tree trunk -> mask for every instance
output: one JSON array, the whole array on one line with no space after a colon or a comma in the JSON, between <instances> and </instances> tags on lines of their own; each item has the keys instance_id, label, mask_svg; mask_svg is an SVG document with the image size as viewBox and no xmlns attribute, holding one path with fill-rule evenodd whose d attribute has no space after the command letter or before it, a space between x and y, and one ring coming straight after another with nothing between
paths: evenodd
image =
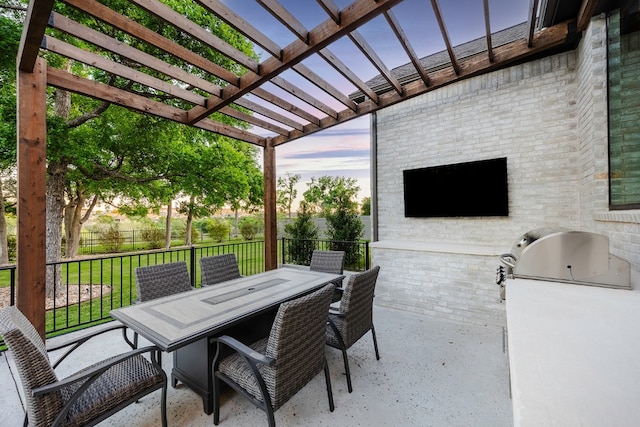
<instances>
[{"instance_id":1,"label":"tree trunk","mask_svg":"<svg viewBox=\"0 0 640 427\"><path fill-rule=\"evenodd\" d=\"M9 262L8 250L7 233L7 226L5 212L5 204L4 191L3 186L2 179L0 179L0 265L8 264Z\"/></svg>"},{"instance_id":2,"label":"tree trunk","mask_svg":"<svg viewBox=\"0 0 640 427\"><path fill-rule=\"evenodd\" d=\"M65 198L65 184L67 169L67 164L63 162L50 162L47 168L48 172L48 176L46 200L46 244L47 262L53 262L60 261L62 257L62 225L64 216ZM54 275L54 267L47 267L47 285L46 294L48 298L64 294L61 284L61 269L56 267Z\"/></svg>"},{"instance_id":3,"label":"tree trunk","mask_svg":"<svg viewBox=\"0 0 640 427\"><path fill-rule=\"evenodd\" d=\"M193 208L195 201L195 196L191 194L189 205L188 205L186 225L186 232L185 245L191 246L192 242L192 237L193 215Z\"/></svg>"},{"instance_id":4,"label":"tree trunk","mask_svg":"<svg viewBox=\"0 0 640 427\"><path fill-rule=\"evenodd\" d=\"M165 228L166 232L165 239L165 249L169 249L171 245L171 230L172 208L172 201L169 201L167 207L166 224Z\"/></svg>"},{"instance_id":5,"label":"tree trunk","mask_svg":"<svg viewBox=\"0 0 640 427\"><path fill-rule=\"evenodd\" d=\"M82 226L89 217L98 200L97 196L94 196L86 211L83 216L82 210L86 201L86 195L82 189L78 189L76 193L76 197L66 206L64 214L66 246L65 249L65 258L75 258L78 254Z\"/></svg>"},{"instance_id":6,"label":"tree trunk","mask_svg":"<svg viewBox=\"0 0 640 427\"><path fill-rule=\"evenodd\" d=\"M234 237L237 237L239 233L239 210L240 209L236 208L234 210Z\"/></svg>"}]
</instances>

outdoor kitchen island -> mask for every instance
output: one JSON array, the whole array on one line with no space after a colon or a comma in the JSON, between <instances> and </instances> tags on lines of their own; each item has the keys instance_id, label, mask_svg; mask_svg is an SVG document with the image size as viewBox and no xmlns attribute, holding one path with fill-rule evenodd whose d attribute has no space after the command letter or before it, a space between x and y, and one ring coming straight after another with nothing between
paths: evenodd
<instances>
[{"instance_id":1,"label":"outdoor kitchen island","mask_svg":"<svg viewBox=\"0 0 640 427\"><path fill-rule=\"evenodd\" d=\"M508 342L514 422L515 427L574 426L638 426L640 421L640 406L638 402L640 391L640 274L631 271L632 290L606 288L528 279L510 279L506 286Z\"/></svg>"}]
</instances>

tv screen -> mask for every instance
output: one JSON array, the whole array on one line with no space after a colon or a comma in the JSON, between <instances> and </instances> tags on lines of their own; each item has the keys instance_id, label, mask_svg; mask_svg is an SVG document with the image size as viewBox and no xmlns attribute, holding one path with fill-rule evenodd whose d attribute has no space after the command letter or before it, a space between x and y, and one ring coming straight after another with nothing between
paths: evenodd
<instances>
[{"instance_id":1,"label":"tv screen","mask_svg":"<svg viewBox=\"0 0 640 427\"><path fill-rule=\"evenodd\" d=\"M507 159L502 157L494 159L414 169L403 171L405 217L466 217L489 216L508 216Z\"/></svg>"}]
</instances>

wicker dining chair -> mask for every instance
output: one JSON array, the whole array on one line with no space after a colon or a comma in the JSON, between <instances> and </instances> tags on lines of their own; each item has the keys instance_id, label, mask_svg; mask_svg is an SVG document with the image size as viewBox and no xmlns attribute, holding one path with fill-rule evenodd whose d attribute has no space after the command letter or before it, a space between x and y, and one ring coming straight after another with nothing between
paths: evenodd
<instances>
[{"instance_id":1,"label":"wicker dining chair","mask_svg":"<svg viewBox=\"0 0 640 427\"><path fill-rule=\"evenodd\" d=\"M138 267L136 268L135 272L137 291L137 297L139 302L143 302L186 291L192 290L190 278L186 262L181 261L169 263Z\"/></svg>"},{"instance_id":2,"label":"wicker dining chair","mask_svg":"<svg viewBox=\"0 0 640 427\"><path fill-rule=\"evenodd\" d=\"M373 320L373 301L375 287L380 267L375 266L370 269L358 274L352 275L344 289L343 295L338 310L331 309L329 313L329 322L326 327L326 341L327 345L341 350L343 357L349 393L353 392L347 354L347 349L349 348L370 330L372 334L375 352L377 361L380 359Z\"/></svg>"},{"instance_id":3,"label":"wicker dining chair","mask_svg":"<svg viewBox=\"0 0 640 427\"><path fill-rule=\"evenodd\" d=\"M220 380L242 394L252 403L267 413L269 426L275 427L274 412L292 397L323 369L325 378L330 411L334 411L334 405L329 370L325 355L325 331L329 307L334 285L330 283L318 291L280 305L269 336L248 346L229 336L224 336L213 339L218 345L214 366L214 424L218 426L220 411ZM235 351L228 357L218 360L221 351L231 349Z\"/></svg>"},{"instance_id":4,"label":"wicker dining chair","mask_svg":"<svg viewBox=\"0 0 640 427\"><path fill-rule=\"evenodd\" d=\"M241 277L237 260L235 254L231 253L221 255L205 257L200 258L201 278L201 282L202 286L212 285Z\"/></svg>"},{"instance_id":5,"label":"wicker dining chair","mask_svg":"<svg viewBox=\"0 0 640 427\"><path fill-rule=\"evenodd\" d=\"M344 271L345 251L331 251L313 250L312 257L310 263L310 270L313 271L323 272L342 275ZM332 303L341 300L343 289L343 281L344 277L332 281L336 286L332 299Z\"/></svg>"},{"instance_id":6,"label":"wicker dining chair","mask_svg":"<svg viewBox=\"0 0 640 427\"><path fill-rule=\"evenodd\" d=\"M143 302L183 292L192 290L191 281L186 262L181 261L169 263L138 267L136 268L135 272L138 302ZM134 332L133 346L137 348L138 342L138 334ZM158 359L161 364L161 353L158 353Z\"/></svg>"},{"instance_id":7,"label":"wicker dining chair","mask_svg":"<svg viewBox=\"0 0 640 427\"><path fill-rule=\"evenodd\" d=\"M121 325L68 341L63 345L48 349L31 323L14 305L0 310L0 332L16 365L24 393L26 408L24 425L43 427L63 425L68 426L91 426L100 422L151 392L162 389L161 402L161 421L163 426L167 425L166 408L167 378L156 357L160 350L154 346L142 348L112 357L83 369L64 379L59 379L55 371L58 364L87 340L109 330L125 327ZM52 366L48 351L70 347ZM148 353L150 361L142 355Z\"/></svg>"}]
</instances>

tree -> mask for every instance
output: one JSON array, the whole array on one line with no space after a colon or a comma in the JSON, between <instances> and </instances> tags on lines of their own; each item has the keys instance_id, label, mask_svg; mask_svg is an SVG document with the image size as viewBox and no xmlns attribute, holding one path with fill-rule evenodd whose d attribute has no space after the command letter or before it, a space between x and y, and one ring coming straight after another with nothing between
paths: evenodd
<instances>
[{"instance_id":1,"label":"tree","mask_svg":"<svg viewBox=\"0 0 640 427\"><path fill-rule=\"evenodd\" d=\"M369 197L365 197L362 202L361 209L362 216L363 215L367 216L371 215L371 198Z\"/></svg>"},{"instance_id":2,"label":"tree","mask_svg":"<svg viewBox=\"0 0 640 427\"><path fill-rule=\"evenodd\" d=\"M281 212L287 213L288 218L291 218L292 205L297 196L296 184L300 181L301 175L297 174L293 175L287 172L286 177L279 177L277 181L276 202L279 207Z\"/></svg>"},{"instance_id":3,"label":"tree","mask_svg":"<svg viewBox=\"0 0 640 427\"><path fill-rule=\"evenodd\" d=\"M162 169L168 164L175 165L171 153L180 153L181 149L171 150L181 144L190 144L186 138L176 136L189 127L143 115L137 116L121 108L111 107L106 103L56 90L50 93L52 106L47 127L47 261L56 261L62 258L62 225L64 220L68 246L65 256L74 256L82 223L98 200L112 201L122 197L132 200L144 200L150 204L167 203L179 192L168 174L175 171ZM189 2L165 0L166 4L250 56L256 58L252 44L204 8ZM189 107L181 100L168 98L167 94L156 92L145 92L128 80L82 64L69 61L48 51L46 58L49 66L68 69L99 82L109 82L122 89L131 91L143 96L184 108ZM194 40L184 40L179 30L140 10L139 22L171 40L179 41L186 48L240 75L246 70L229 58L207 45ZM140 50L153 54L154 48L138 41L91 18L79 14L73 18L84 25L102 32L124 43L131 43ZM1 52L11 58L11 66L5 67L3 62L3 70L15 70L15 59L21 31L19 23L17 38L2 28ZM217 84L221 83L206 72L177 60L172 64ZM59 38L74 45L91 48L79 39L69 37L55 30L50 30ZM215 118L229 125L241 127L247 125L230 117L217 114ZM139 71L161 79L169 79L166 75L139 65ZM53 284L57 279L49 274L47 280L47 295L52 296ZM109 54L112 60L134 66L129 59ZM15 117L15 89L8 100L13 101L13 113ZM64 8L68 6L57 2L53 8ZM13 24L23 21L24 15L14 20ZM15 85L15 75L9 79ZM15 150L15 130L12 140Z\"/></svg>"},{"instance_id":4,"label":"tree","mask_svg":"<svg viewBox=\"0 0 640 427\"><path fill-rule=\"evenodd\" d=\"M313 251L316 247L316 243L319 233L316 224L313 222L312 213L305 201L301 201L298 213L294 221L285 225L285 234L288 238L292 239L286 249L288 257L288 261L295 264L305 265L309 265Z\"/></svg>"},{"instance_id":5,"label":"tree","mask_svg":"<svg viewBox=\"0 0 640 427\"><path fill-rule=\"evenodd\" d=\"M15 168L16 160L16 69L15 63L21 32L20 17L15 14L9 13L5 15L0 15L0 58L0 116L2 120L0 124L0 264L7 264L9 260L9 254L7 228L5 212L7 203L5 196L5 180L10 171ZM20 8L20 2L8 2L8 6Z\"/></svg>"},{"instance_id":6,"label":"tree","mask_svg":"<svg viewBox=\"0 0 640 427\"><path fill-rule=\"evenodd\" d=\"M327 234L332 241L332 249L346 251L345 262L347 266L357 264L360 256L359 251L359 245L352 243L357 241L362 237L364 226L358 215L358 204L356 198L359 188L354 178L324 176L316 180L314 177L304 195L306 201L315 206L327 220L328 227Z\"/></svg>"}]
</instances>

